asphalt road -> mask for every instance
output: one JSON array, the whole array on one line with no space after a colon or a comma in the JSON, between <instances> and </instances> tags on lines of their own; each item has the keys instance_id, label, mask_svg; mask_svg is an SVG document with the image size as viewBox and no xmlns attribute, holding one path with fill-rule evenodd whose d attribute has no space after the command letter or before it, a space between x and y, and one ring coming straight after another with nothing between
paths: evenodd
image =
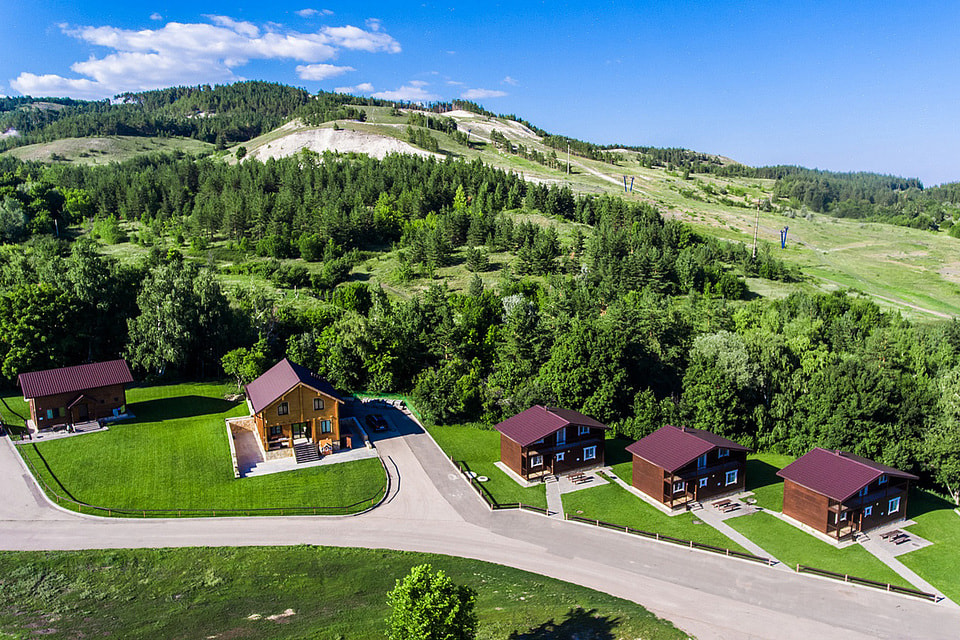
<instances>
[{"instance_id":1,"label":"asphalt road","mask_svg":"<svg viewBox=\"0 0 960 640\"><path fill-rule=\"evenodd\" d=\"M391 475L391 489L383 505L363 515L346 517L219 518L132 520L81 516L52 507L35 486L6 437L0 445L0 484L5 490L0 506L0 548L16 550L271 545L300 543L432 552L495 562L586 586L640 603L700 639L768 638L777 639L840 638L858 640L882 638L953 638L960 622L958 608L946 602L937 604L809 576L578 524L515 511L490 512L427 434L397 412L378 411L388 417L392 430L372 436Z\"/></svg>"}]
</instances>

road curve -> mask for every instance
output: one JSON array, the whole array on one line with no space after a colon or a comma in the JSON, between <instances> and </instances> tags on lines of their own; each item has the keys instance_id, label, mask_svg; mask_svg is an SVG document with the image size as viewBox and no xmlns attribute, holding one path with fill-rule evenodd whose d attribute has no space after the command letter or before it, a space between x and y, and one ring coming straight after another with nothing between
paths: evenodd
<instances>
[{"instance_id":1,"label":"road curve","mask_svg":"<svg viewBox=\"0 0 960 640\"><path fill-rule=\"evenodd\" d=\"M430 552L477 559L519 568L589 587L639 603L702 640L745 638L797 639L842 637L846 640L885 638L948 638L960 622L956 608L945 603L935 604L746 562L523 512L490 512L428 435L399 413L391 413L392 430L375 441L391 475L391 489L383 505L363 515L348 517L219 518L133 520L82 516L53 507L35 485L7 438L0 445L0 484L6 491L0 506L0 548L14 550L276 545L279 539L284 544L312 544Z\"/></svg>"}]
</instances>

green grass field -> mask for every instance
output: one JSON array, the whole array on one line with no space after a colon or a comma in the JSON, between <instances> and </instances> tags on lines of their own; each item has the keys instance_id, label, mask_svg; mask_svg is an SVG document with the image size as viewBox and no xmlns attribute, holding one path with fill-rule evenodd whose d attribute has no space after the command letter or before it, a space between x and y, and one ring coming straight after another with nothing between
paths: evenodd
<instances>
[{"instance_id":1,"label":"green grass field","mask_svg":"<svg viewBox=\"0 0 960 640\"><path fill-rule=\"evenodd\" d=\"M759 506L765 509L776 511L782 511L783 505L783 480L776 473L795 459L791 456L769 453L748 454L746 470L746 489L753 492Z\"/></svg>"},{"instance_id":2,"label":"green grass field","mask_svg":"<svg viewBox=\"0 0 960 640\"><path fill-rule=\"evenodd\" d=\"M135 157L151 153L180 152L193 155L213 152L215 145L189 138L126 136L115 135L98 137L68 138L42 143L17 147L2 154L15 157L23 161L62 162L86 165L101 165L128 160Z\"/></svg>"},{"instance_id":3,"label":"green grass field","mask_svg":"<svg viewBox=\"0 0 960 640\"><path fill-rule=\"evenodd\" d=\"M908 505L908 517L917 522L906 530L935 544L898 557L901 562L939 589L949 598L960 604L960 554L957 550L960 546L960 515L955 511L956 506L952 503L926 491L914 490L911 494Z\"/></svg>"},{"instance_id":4,"label":"green grass field","mask_svg":"<svg viewBox=\"0 0 960 640\"><path fill-rule=\"evenodd\" d=\"M222 400L232 386L220 384L188 384L128 389L128 408L137 418L110 426L109 431L43 442L35 446L21 445L20 452L28 457L47 483L74 500L107 508L161 510L198 509L326 508L335 512L355 512L367 508L379 498L386 481L379 459L371 459L235 480L230 457L224 418L247 414L246 404Z\"/></svg>"},{"instance_id":5,"label":"green grass field","mask_svg":"<svg viewBox=\"0 0 960 640\"><path fill-rule=\"evenodd\" d=\"M694 524L695 514L685 513L669 517L619 486L611 483L577 491L561 495L565 514L602 520L607 522L711 545L741 551L747 551L708 524Z\"/></svg>"},{"instance_id":6,"label":"green grass field","mask_svg":"<svg viewBox=\"0 0 960 640\"><path fill-rule=\"evenodd\" d=\"M683 639L688 636L634 603L588 589L522 571L483 562L429 554L303 546L295 547L81 551L77 552L0 552L0 582L4 595L0 607L0 636L12 638L41 637L55 639L106 637L151 640L155 638L234 638L330 640L385 637L386 594L413 565L428 563L478 592L479 640L508 639L643 638L649 640Z\"/></svg>"},{"instance_id":7,"label":"green grass field","mask_svg":"<svg viewBox=\"0 0 960 640\"><path fill-rule=\"evenodd\" d=\"M490 478L483 485L499 503L520 502L534 506L546 508L545 490L542 484L527 488L521 486L494 465L500 458L500 433L494 430L486 430L473 427L453 426L435 426L426 428L446 454L455 460L466 462L470 468L478 474Z\"/></svg>"},{"instance_id":8,"label":"green grass field","mask_svg":"<svg viewBox=\"0 0 960 640\"><path fill-rule=\"evenodd\" d=\"M760 546L789 567L795 568L798 563L835 572L908 587L912 586L882 562L860 546L854 545L839 549L767 513L758 512L753 514L727 519L726 523Z\"/></svg>"}]
</instances>

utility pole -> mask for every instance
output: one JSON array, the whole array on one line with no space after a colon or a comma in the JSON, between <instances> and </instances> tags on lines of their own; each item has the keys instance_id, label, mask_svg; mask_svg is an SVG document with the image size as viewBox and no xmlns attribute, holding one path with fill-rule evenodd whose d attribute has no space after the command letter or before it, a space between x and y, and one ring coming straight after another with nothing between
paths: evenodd
<instances>
[{"instance_id":1,"label":"utility pole","mask_svg":"<svg viewBox=\"0 0 960 640\"><path fill-rule=\"evenodd\" d=\"M568 142L567 157L567 171L568 177L570 174L570 145Z\"/></svg>"},{"instance_id":2,"label":"utility pole","mask_svg":"<svg viewBox=\"0 0 960 640\"><path fill-rule=\"evenodd\" d=\"M754 238L752 255L753 259L756 259L757 253L757 246L759 226L760 216L760 200L758 196L757 205L757 210L755 232Z\"/></svg>"}]
</instances>

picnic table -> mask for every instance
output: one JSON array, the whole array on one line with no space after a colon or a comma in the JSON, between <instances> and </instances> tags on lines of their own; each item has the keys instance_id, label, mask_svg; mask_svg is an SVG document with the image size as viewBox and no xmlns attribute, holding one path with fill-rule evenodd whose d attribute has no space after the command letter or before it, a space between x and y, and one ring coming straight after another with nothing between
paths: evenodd
<instances>
[{"instance_id":1,"label":"picnic table","mask_svg":"<svg viewBox=\"0 0 960 640\"><path fill-rule=\"evenodd\" d=\"M715 508L722 509L733 502L729 499L723 499L712 503Z\"/></svg>"}]
</instances>

